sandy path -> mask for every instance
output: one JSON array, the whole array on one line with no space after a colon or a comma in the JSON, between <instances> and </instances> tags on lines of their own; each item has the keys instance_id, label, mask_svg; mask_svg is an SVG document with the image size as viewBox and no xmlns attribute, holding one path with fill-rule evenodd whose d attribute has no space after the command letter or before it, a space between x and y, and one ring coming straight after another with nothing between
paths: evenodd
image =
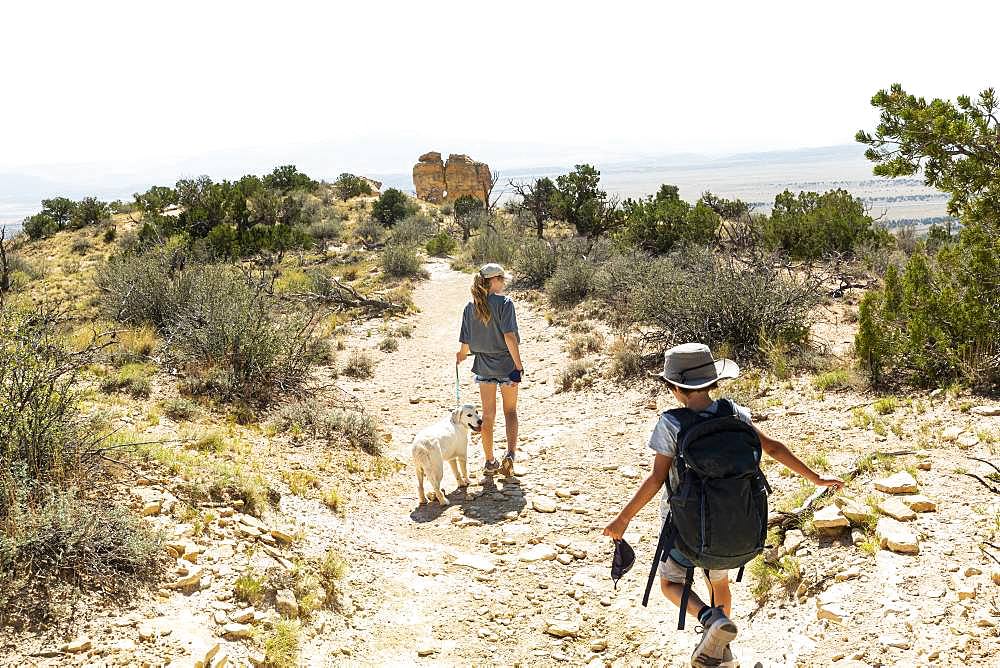
<instances>
[{"instance_id":1,"label":"sandy path","mask_svg":"<svg viewBox=\"0 0 1000 668\"><path fill-rule=\"evenodd\" d=\"M636 567L614 592L608 574L610 547L600 530L632 493L652 460L644 443L657 416L655 388L646 384L623 387L602 382L584 392L555 393L554 375L567 363L563 334L525 300L517 302L528 380L521 388L520 412L524 474L512 481L481 479L483 459L477 438L471 443L469 469L474 485L460 492L447 469L444 486L452 505L419 508L411 466L356 491L347 517L332 520L328 512L308 530L307 551L334 546L352 561L346 616L327 625L313 638L304 655L310 665L554 665L683 665L697 639L692 623L684 633L676 631L676 609L656 593L648 610L639 605L658 526L657 503L651 503L633 522L628 535L638 554ZM845 542L809 539L802 550L806 564L820 563L822 571L804 573L812 581L833 580L833 574L858 565L863 577L850 583L849 618L842 627L816 620L815 600L777 602L749 619L754 606L747 582L733 585L735 617L743 632L733 646L743 666L828 665L833 657L865 656L863 665L914 665L918 657L954 648L955 640L921 625L924 635L901 648L886 643L923 623L936 625L968 614L961 606L942 601L945 573L935 572L929 583L918 581L924 561L883 552L873 561ZM414 337L400 340L399 351L382 357L373 380L346 383L346 388L379 410L394 437L388 449L408 463L412 434L454 406L453 356L462 306L467 301L469 277L432 262L431 277L414 292L420 313L409 318ZM843 396L832 398L776 409L765 428L779 436L842 446L829 458L835 471L872 446L869 435L846 425ZM919 531L930 540L925 551L955 564L976 554L973 540L944 512L920 517ZM958 496L987 498L973 486L945 473L929 477L928 491L947 504ZM800 484L771 470L777 499ZM466 364L461 375L463 399L478 398ZM349 343L373 348L379 339L374 328ZM524 560L547 546L562 559ZM545 632L553 622L574 631L562 639ZM557 506L553 513L534 510L535 500ZM502 415L495 430L502 449Z\"/></svg>"}]
</instances>

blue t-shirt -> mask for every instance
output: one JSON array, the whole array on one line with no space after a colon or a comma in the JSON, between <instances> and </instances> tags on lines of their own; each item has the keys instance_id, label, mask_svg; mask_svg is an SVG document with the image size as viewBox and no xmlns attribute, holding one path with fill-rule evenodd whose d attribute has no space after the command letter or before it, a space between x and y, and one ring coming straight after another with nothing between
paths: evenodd
<instances>
[{"instance_id":1,"label":"blue t-shirt","mask_svg":"<svg viewBox=\"0 0 1000 668\"><path fill-rule=\"evenodd\" d=\"M490 322L483 323L476 314L474 303L470 301L464 309L459 341L467 345L475 355L472 371L479 376L502 379L507 378L516 367L508 349L503 334L513 332L520 343L513 300L506 296L498 294L490 294L486 300L491 313Z\"/></svg>"}]
</instances>

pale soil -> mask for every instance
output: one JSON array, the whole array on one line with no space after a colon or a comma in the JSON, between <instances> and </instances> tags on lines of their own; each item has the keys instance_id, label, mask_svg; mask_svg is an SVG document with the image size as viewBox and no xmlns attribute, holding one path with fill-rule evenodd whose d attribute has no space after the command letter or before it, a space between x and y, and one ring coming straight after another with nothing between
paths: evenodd
<instances>
[{"instance_id":1,"label":"pale soil","mask_svg":"<svg viewBox=\"0 0 1000 668\"><path fill-rule=\"evenodd\" d=\"M300 523L305 535L289 552L310 555L335 547L351 564L342 586L340 611L319 613L303 634L303 665L683 665L697 639L692 619L686 632L676 631L676 609L655 590L648 610L639 604L659 525L655 501L635 518L627 535L637 554L636 566L614 591L608 574L612 547L600 531L635 490L653 458L645 443L659 410L671 407L654 382L638 381L622 386L603 379L581 392L556 392L555 376L567 364L566 333L525 300L517 301L527 378L520 391L521 471L516 479L483 479L478 437L470 445L470 488L462 492L446 470L444 487L452 504L418 507L408 443L416 431L454 407L453 353L462 305L467 301L470 278L436 262L413 296L421 312L408 318L415 331L394 353L378 353L378 322L348 341L348 347L370 347L379 360L372 380L338 382L379 416L393 434L385 450L407 464L391 475L340 487L349 498L345 514L335 514L318 501L285 493L271 524ZM884 437L851 424L851 408L872 399L852 392L817 394L805 379L771 385L763 398L764 430L787 443L804 458L824 452L832 474L850 468L861 453L915 449L920 454L891 461L892 471L929 459L931 471L917 470L920 491L938 502L938 512L922 514L912 523L921 537L920 555L908 556L881 550L874 558L852 544L846 533L837 540L808 536L798 553L806 591L801 599L777 587L760 611L751 596L749 578L732 585L739 636L732 647L743 666L841 666L1000 665L995 584L990 582L990 565L976 545L997 532L1000 498L957 470L989 473L988 467L966 459L969 454L996 460L996 443L981 442L965 451L938 438L944 426L956 424L997 435L1000 418L960 413L956 402L942 399L922 411L902 407L884 419L900 425ZM215 581L200 592L141 602L132 612L90 611L84 627L98 648L85 656L27 659L26 653L54 646L52 640L29 639L16 647L5 645L6 665L131 664L191 661L186 648L215 639L214 601L246 566L275 567L269 556L220 529L237 547L236 556L214 560ZM844 582L843 623L818 620L815 596L833 585L835 575L857 565L861 577ZM174 632L124 656L106 650L114 638L138 638L134 623L149 616ZM309 470L330 457L319 445L278 445L273 473L296 463ZM960 601L949 583L954 573L974 566L983 571L977 597ZM775 491L771 507L781 506L801 485L771 465L765 469ZM534 542L579 558L525 562L518 558ZM849 486L848 493L863 502L874 492L869 473ZM825 331L839 354L849 339L841 322ZM556 638L545 632L557 620L579 628L574 637ZM233 661L245 661L249 651L241 641L223 642ZM463 400L478 399L466 364L461 375ZM532 503L543 496L557 502L555 513L536 512ZM498 449L503 447L502 415L497 424Z\"/></svg>"}]
</instances>

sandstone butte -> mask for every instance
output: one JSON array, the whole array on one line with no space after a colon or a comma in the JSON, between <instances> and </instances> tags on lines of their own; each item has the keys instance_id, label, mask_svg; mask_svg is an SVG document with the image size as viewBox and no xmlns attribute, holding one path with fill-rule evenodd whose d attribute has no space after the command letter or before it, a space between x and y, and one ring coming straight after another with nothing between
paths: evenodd
<instances>
[{"instance_id":1,"label":"sandstone butte","mask_svg":"<svg viewBox=\"0 0 1000 668\"><path fill-rule=\"evenodd\" d=\"M433 151L421 155L413 169L413 180L416 193L418 198L434 203L452 202L464 195L470 195L485 203L492 185L492 177L488 165L472 160L469 156L462 154L450 154L446 162L442 161L441 154Z\"/></svg>"}]
</instances>

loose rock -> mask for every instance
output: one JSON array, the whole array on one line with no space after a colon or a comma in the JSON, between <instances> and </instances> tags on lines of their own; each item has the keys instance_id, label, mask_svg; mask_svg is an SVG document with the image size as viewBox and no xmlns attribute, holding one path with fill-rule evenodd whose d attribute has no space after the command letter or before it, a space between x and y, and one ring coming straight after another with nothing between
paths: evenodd
<instances>
[{"instance_id":1,"label":"loose rock","mask_svg":"<svg viewBox=\"0 0 1000 668\"><path fill-rule=\"evenodd\" d=\"M900 521L913 521L916 517L916 513L906 504L901 499L894 497L889 497L878 503L878 510L882 513Z\"/></svg>"},{"instance_id":2,"label":"loose rock","mask_svg":"<svg viewBox=\"0 0 1000 668\"><path fill-rule=\"evenodd\" d=\"M544 560L552 560L556 558L557 554L556 550L551 546L544 544L538 544L524 550L518 555L518 559L523 562L532 562Z\"/></svg>"},{"instance_id":3,"label":"loose rock","mask_svg":"<svg viewBox=\"0 0 1000 668\"><path fill-rule=\"evenodd\" d=\"M546 497L534 497L532 500L532 506L535 511L545 513L553 513L556 511L557 505L553 499Z\"/></svg>"},{"instance_id":4,"label":"loose rock","mask_svg":"<svg viewBox=\"0 0 1000 668\"><path fill-rule=\"evenodd\" d=\"M877 490L890 494L916 494L918 490L916 481L910 473L906 471L900 471L888 477L880 479L874 481L874 485Z\"/></svg>"},{"instance_id":5,"label":"loose rock","mask_svg":"<svg viewBox=\"0 0 1000 668\"><path fill-rule=\"evenodd\" d=\"M904 525L898 521L888 517L883 517L878 520L876 528L876 533L879 539L881 547L896 552L906 554L919 554L919 544L916 536Z\"/></svg>"},{"instance_id":6,"label":"loose rock","mask_svg":"<svg viewBox=\"0 0 1000 668\"><path fill-rule=\"evenodd\" d=\"M841 512L837 506L832 504L822 508L815 512L813 522L815 528L824 532L837 532L850 526L850 522Z\"/></svg>"},{"instance_id":7,"label":"loose rock","mask_svg":"<svg viewBox=\"0 0 1000 668\"><path fill-rule=\"evenodd\" d=\"M579 620L567 620L551 619L547 621L545 632L550 635L561 638L564 637L575 637L579 634L580 628L580 624Z\"/></svg>"}]
</instances>

